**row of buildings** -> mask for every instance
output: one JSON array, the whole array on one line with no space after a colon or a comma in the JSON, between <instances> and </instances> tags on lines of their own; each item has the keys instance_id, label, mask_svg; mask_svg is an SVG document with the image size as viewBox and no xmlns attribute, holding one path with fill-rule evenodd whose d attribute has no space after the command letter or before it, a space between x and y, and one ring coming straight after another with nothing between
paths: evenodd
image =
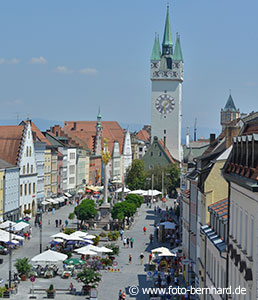
<instances>
[{"instance_id":1,"label":"row of buildings","mask_svg":"<svg viewBox=\"0 0 258 300\"><path fill-rule=\"evenodd\" d=\"M216 138L212 133L209 142L201 141L190 144L185 148L184 165L184 174L182 182L181 201L182 216L181 220L182 246L184 254L191 262L185 269L184 275L189 282L195 282L196 286L203 288L210 287L222 288L231 287L233 292L236 287L246 288L246 295L204 294L199 297L203 299L258 299L258 193L258 113L252 113L248 116L242 114L236 109L233 99L230 95L225 107L221 112L222 133Z\"/></svg>"},{"instance_id":2,"label":"row of buildings","mask_svg":"<svg viewBox=\"0 0 258 300\"><path fill-rule=\"evenodd\" d=\"M103 166L101 154L105 138L108 142L108 146L111 156L108 166L109 184L123 184L126 170L131 164L133 159L142 159L150 143L150 129L147 125L140 132L131 133L127 130L122 129L116 121L103 121L99 111L96 121L84 121L64 122L64 127L56 125L42 133L31 120L26 120L15 126L0 126L0 222L8 219L15 220L27 214L35 215L38 208L45 204L47 199L54 199L67 193L71 194L88 186L101 186L103 182Z\"/></svg>"}]
</instances>

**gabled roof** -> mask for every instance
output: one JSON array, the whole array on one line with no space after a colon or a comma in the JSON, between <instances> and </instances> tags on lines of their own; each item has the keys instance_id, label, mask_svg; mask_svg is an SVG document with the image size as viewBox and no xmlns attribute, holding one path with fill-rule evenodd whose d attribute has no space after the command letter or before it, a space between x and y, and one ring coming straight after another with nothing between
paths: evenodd
<instances>
[{"instance_id":1,"label":"gabled roof","mask_svg":"<svg viewBox=\"0 0 258 300\"><path fill-rule=\"evenodd\" d=\"M137 138L144 141L149 142L150 140L150 135L145 129L141 129L136 135Z\"/></svg>"},{"instance_id":2,"label":"gabled roof","mask_svg":"<svg viewBox=\"0 0 258 300\"><path fill-rule=\"evenodd\" d=\"M96 133L96 127L97 121L64 121L64 129L67 134L71 133L75 136L82 140L88 146L91 151L94 151L94 144ZM101 121L102 129L102 145L103 147L104 138L108 138L108 149L112 154L114 141L119 141L120 153L122 153L124 140L124 131L116 121ZM76 128L73 127L76 123Z\"/></svg>"},{"instance_id":3,"label":"gabled roof","mask_svg":"<svg viewBox=\"0 0 258 300\"><path fill-rule=\"evenodd\" d=\"M174 158L173 158L168 149L164 144L164 141L162 140L158 140L159 143L168 157L171 162L171 163L176 164L174 163L179 162Z\"/></svg>"},{"instance_id":4,"label":"gabled roof","mask_svg":"<svg viewBox=\"0 0 258 300\"><path fill-rule=\"evenodd\" d=\"M17 165L18 157L24 129L24 125L18 125L14 126L0 126L0 158L13 165Z\"/></svg>"},{"instance_id":5,"label":"gabled roof","mask_svg":"<svg viewBox=\"0 0 258 300\"><path fill-rule=\"evenodd\" d=\"M36 125L31 121L31 129L33 133L36 133L33 135L36 135L36 140L38 140L45 143L50 146L52 144L49 141L42 132L38 129Z\"/></svg>"}]
</instances>

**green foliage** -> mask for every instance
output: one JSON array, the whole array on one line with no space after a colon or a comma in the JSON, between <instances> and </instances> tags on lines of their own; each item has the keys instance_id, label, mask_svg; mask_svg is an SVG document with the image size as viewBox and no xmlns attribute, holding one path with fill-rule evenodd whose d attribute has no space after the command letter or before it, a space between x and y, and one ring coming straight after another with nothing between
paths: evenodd
<instances>
[{"instance_id":1,"label":"green foliage","mask_svg":"<svg viewBox=\"0 0 258 300\"><path fill-rule=\"evenodd\" d=\"M145 187L146 175L145 171L144 170L144 163L142 160L136 159L135 161L134 159L130 168L128 168L126 175L126 183L131 190L143 189Z\"/></svg>"},{"instance_id":2,"label":"green foliage","mask_svg":"<svg viewBox=\"0 0 258 300\"><path fill-rule=\"evenodd\" d=\"M125 201L117 203L114 205L111 213L113 219L123 220L126 216L129 217L133 216L135 213L137 209L137 207L135 203L131 202L125 200Z\"/></svg>"},{"instance_id":3,"label":"green foliage","mask_svg":"<svg viewBox=\"0 0 258 300\"><path fill-rule=\"evenodd\" d=\"M114 252L113 253L109 253L109 255L118 255L119 253L119 246L113 243L111 243L104 246L110 249Z\"/></svg>"},{"instance_id":4,"label":"green foliage","mask_svg":"<svg viewBox=\"0 0 258 300\"><path fill-rule=\"evenodd\" d=\"M73 212L69 214L68 219L71 220L75 219L75 213Z\"/></svg>"},{"instance_id":5,"label":"green foliage","mask_svg":"<svg viewBox=\"0 0 258 300\"><path fill-rule=\"evenodd\" d=\"M0 295L1 299L3 297L3 293L8 289L5 287L0 287Z\"/></svg>"},{"instance_id":6,"label":"green foliage","mask_svg":"<svg viewBox=\"0 0 258 300\"><path fill-rule=\"evenodd\" d=\"M120 235L118 231L110 231L108 234L108 239L111 241L116 241L119 237Z\"/></svg>"},{"instance_id":7,"label":"green foliage","mask_svg":"<svg viewBox=\"0 0 258 300\"><path fill-rule=\"evenodd\" d=\"M95 203L94 200L86 199L84 199L76 208L75 206L74 212L79 220L84 221L90 220L96 217L97 213L97 211L95 207Z\"/></svg>"},{"instance_id":8,"label":"green foliage","mask_svg":"<svg viewBox=\"0 0 258 300\"><path fill-rule=\"evenodd\" d=\"M79 274L78 272L77 279L78 279L86 286L96 287L96 285L101 279L101 275L100 273L95 271L91 268L89 267L85 267Z\"/></svg>"},{"instance_id":9,"label":"green foliage","mask_svg":"<svg viewBox=\"0 0 258 300\"><path fill-rule=\"evenodd\" d=\"M54 285L52 284L51 283L48 289L49 292L54 291Z\"/></svg>"},{"instance_id":10,"label":"green foliage","mask_svg":"<svg viewBox=\"0 0 258 300\"><path fill-rule=\"evenodd\" d=\"M67 253L68 258L66 259L70 259L72 257L72 253L70 252Z\"/></svg>"},{"instance_id":11,"label":"green foliage","mask_svg":"<svg viewBox=\"0 0 258 300\"><path fill-rule=\"evenodd\" d=\"M29 273L31 269L31 265L29 263L29 258L23 257L25 258L17 259L15 265L17 271L19 275L28 275L28 273Z\"/></svg>"},{"instance_id":12,"label":"green foliage","mask_svg":"<svg viewBox=\"0 0 258 300\"><path fill-rule=\"evenodd\" d=\"M142 196L137 195L133 194L128 194L125 198L126 201L130 203L134 203L136 206L137 207L139 208L142 204L144 200Z\"/></svg>"},{"instance_id":13,"label":"green foliage","mask_svg":"<svg viewBox=\"0 0 258 300\"><path fill-rule=\"evenodd\" d=\"M101 237L106 237L108 235L104 232L102 232L98 235Z\"/></svg>"},{"instance_id":14,"label":"green foliage","mask_svg":"<svg viewBox=\"0 0 258 300\"><path fill-rule=\"evenodd\" d=\"M96 236L93 240L94 245L97 246L99 244L100 238L99 236Z\"/></svg>"},{"instance_id":15,"label":"green foliage","mask_svg":"<svg viewBox=\"0 0 258 300\"><path fill-rule=\"evenodd\" d=\"M165 167L157 166L147 172L149 178L151 178L152 174L154 174L154 177L153 188L162 191L162 172L164 175L164 188L167 193L170 194L174 191L180 186L180 170L176 164L169 164L169 165ZM149 186L147 187L151 189L151 181L149 181Z\"/></svg>"},{"instance_id":16,"label":"green foliage","mask_svg":"<svg viewBox=\"0 0 258 300\"><path fill-rule=\"evenodd\" d=\"M75 229L69 228L65 228L64 231L64 233L69 235L75 232Z\"/></svg>"},{"instance_id":17,"label":"green foliage","mask_svg":"<svg viewBox=\"0 0 258 300\"><path fill-rule=\"evenodd\" d=\"M99 261L101 261L102 265L107 266L112 266L113 262L112 259L108 258L103 258Z\"/></svg>"},{"instance_id":18,"label":"green foliage","mask_svg":"<svg viewBox=\"0 0 258 300\"><path fill-rule=\"evenodd\" d=\"M31 214L31 210L30 209L25 209L24 212L25 215L29 214L27 215Z\"/></svg>"}]
</instances>

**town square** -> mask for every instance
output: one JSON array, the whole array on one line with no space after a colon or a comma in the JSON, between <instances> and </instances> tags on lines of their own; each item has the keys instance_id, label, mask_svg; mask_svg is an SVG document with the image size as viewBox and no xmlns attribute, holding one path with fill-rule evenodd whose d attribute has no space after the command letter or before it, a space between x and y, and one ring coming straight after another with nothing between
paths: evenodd
<instances>
[{"instance_id":1,"label":"town square","mask_svg":"<svg viewBox=\"0 0 258 300\"><path fill-rule=\"evenodd\" d=\"M258 88L257 47L257 1L248 0L245 4L239 1L180 1L146 0L89 2L84 0L13 1L0 3L0 76L1 80L0 143L0 299L22 300L26 299L159 300L197 299L204 300L258 300L258 121L257 100Z\"/></svg>"}]
</instances>

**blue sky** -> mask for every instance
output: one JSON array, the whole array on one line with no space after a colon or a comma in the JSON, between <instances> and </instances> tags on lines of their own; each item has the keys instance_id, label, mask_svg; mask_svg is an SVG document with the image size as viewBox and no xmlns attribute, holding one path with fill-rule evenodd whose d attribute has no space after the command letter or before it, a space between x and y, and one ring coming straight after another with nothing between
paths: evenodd
<instances>
[{"instance_id":1,"label":"blue sky","mask_svg":"<svg viewBox=\"0 0 258 300\"><path fill-rule=\"evenodd\" d=\"M159 32L161 41L164 28L167 1L159 0L115 0L105 1L73 0L15 1L9 0L0 2L0 79L1 83L0 96L1 106L0 119L16 119L17 112L22 119L28 115L32 118L40 118L54 120L95 120L99 104L104 120L116 120L127 124L134 123L150 123L151 97L151 83L149 77L149 63L155 32ZM196 116L200 127L219 128L219 112L226 102L230 88L236 105L241 111L248 112L257 109L258 81L258 20L257 16L258 1L254 0L241 1L237 0L174 0L170 7L172 30L174 41L176 32L180 33L185 66L185 79L183 89L183 126L192 125Z\"/></svg>"}]
</instances>

